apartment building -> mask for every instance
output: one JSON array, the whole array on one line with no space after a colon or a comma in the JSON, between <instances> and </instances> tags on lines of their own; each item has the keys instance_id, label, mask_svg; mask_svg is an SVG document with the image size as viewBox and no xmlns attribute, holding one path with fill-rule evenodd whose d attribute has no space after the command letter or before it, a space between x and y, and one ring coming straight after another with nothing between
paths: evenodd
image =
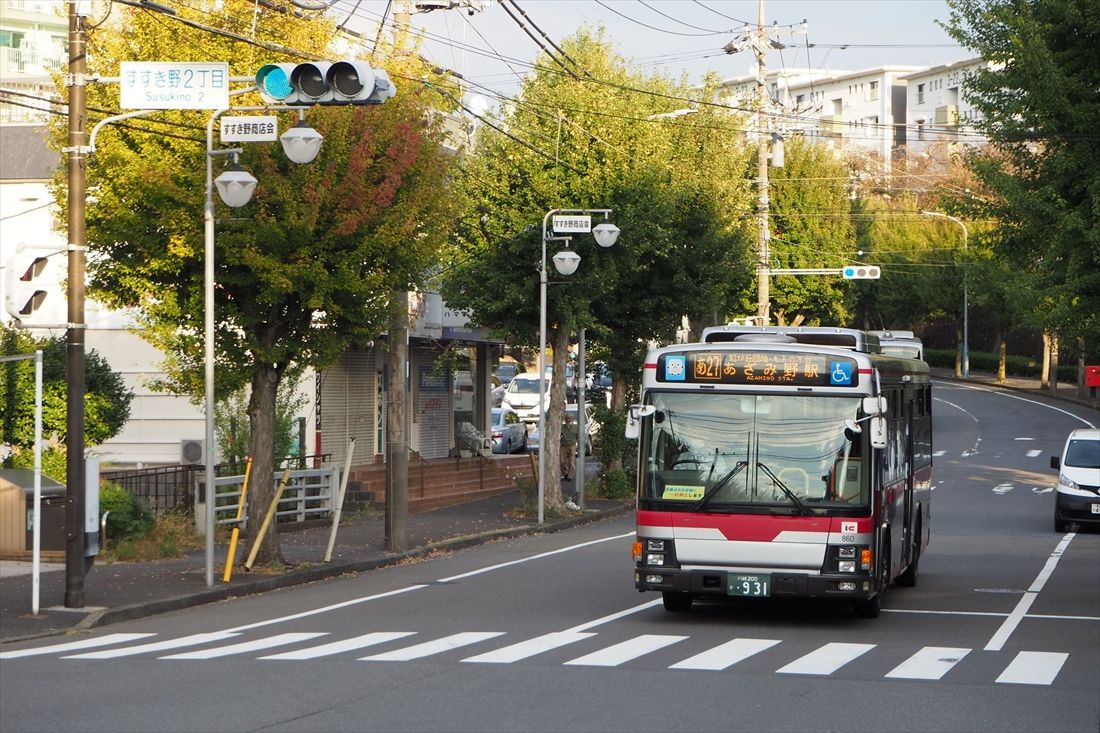
<instances>
[{"instance_id":1,"label":"apartment building","mask_svg":"<svg viewBox=\"0 0 1100 733\"><path fill-rule=\"evenodd\" d=\"M967 102L965 95L967 75L989 65L980 58L972 58L952 63L918 70L899 78L906 86L906 113L909 119L907 149L910 154L922 154L933 144L968 145L981 145L989 142L974 128L980 117L976 109Z\"/></svg>"}]
</instances>

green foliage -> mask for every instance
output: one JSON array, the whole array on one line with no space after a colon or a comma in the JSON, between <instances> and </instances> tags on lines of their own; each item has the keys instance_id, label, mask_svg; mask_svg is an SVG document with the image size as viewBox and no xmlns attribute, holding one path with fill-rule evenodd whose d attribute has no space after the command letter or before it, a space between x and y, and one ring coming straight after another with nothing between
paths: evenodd
<instances>
[{"instance_id":1,"label":"green foliage","mask_svg":"<svg viewBox=\"0 0 1100 733\"><path fill-rule=\"evenodd\" d=\"M42 434L45 442L64 443L67 436L67 345L64 337L36 340L28 333L0 323L0 353L5 355L28 354L40 349L43 353L42 386L43 418ZM84 440L86 445L95 446L117 435L129 418L133 392L125 386L125 382L93 348L85 352ZM33 359L0 363L0 441L17 449L33 449L34 439L35 389L35 369ZM55 478L63 482L65 474L63 469Z\"/></svg>"},{"instance_id":2,"label":"green foliage","mask_svg":"<svg viewBox=\"0 0 1100 733\"><path fill-rule=\"evenodd\" d=\"M117 484L105 481L100 487L100 515L110 512L107 518L107 535L110 542L139 538L145 536L154 523L154 515L143 501L134 496Z\"/></svg>"},{"instance_id":3,"label":"green foliage","mask_svg":"<svg viewBox=\"0 0 1100 733\"><path fill-rule=\"evenodd\" d=\"M220 462L232 473L242 473L250 450L250 425L247 410L247 391L242 389L217 403L215 414L215 434ZM277 392L274 437L274 447L273 460L277 466L284 458L297 455L297 421L298 413L306 399L297 393L297 380L286 378L281 381Z\"/></svg>"},{"instance_id":4,"label":"green foliage","mask_svg":"<svg viewBox=\"0 0 1100 733\"><path fill-rule=\"evenodd\" d=\"M1100 119L1100 66L1096 62L1096 49L1100 41L1100 14L1091 0L1045 0L1031 3L1014 0L950 0L951 15L946 28L951 36L991 64L967 78L967 101L976 108L976 126L993 144L972 156L970 166L992 195L962 199L958 204L971 218L998 221L987 237L996 254L1030 283L1024 320L1033 326L1059 332L1063 339L1100 343L1100 148L1094 141Z\"/></svg>"},{"instance_id":5,"label":"green foliage","mask_svg":"<svg viewBox=\"0 0 1100 733\"><path fill-rule=\"evenodd\" d=\"M632 499L636 493L636 483L624 469L610 469L601 473L598 480L599 486L597 493L599 497L616 500L623 500Z\"/></svg>"},{"instance_id":6,"label":"green foliage","mask_svg":"<svg viewBox=\"0 0 1100 733\"><path fill-rule=\"evenodd\" d=\"M64 447L55 443L44 446L41 456L41 468L42 474L62 484L66 483L67 469L67 454ZM22 448L14 446L11 454L6 462L6 467L34 469L34 448Z\"/></svg>"}]
</instances>

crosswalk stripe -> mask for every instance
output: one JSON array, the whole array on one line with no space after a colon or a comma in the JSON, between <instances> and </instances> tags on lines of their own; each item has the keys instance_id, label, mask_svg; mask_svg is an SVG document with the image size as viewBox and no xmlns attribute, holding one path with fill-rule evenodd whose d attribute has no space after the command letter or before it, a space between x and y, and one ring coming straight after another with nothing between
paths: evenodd
<instances>
[{"instance_id":1,"label":"crosswalk stripe","mask_svg":"<svg viewBox=\"0 0 1100 733\"><path fill-rule=\"evenodd\" d=\"M1065 653L1054 653L1021 651L997 679L996 683L1047 685L1052 684L1069 655Z\"/></svg>"},{"instance_id":2,"label":"crosswalk stripe","mask_svg":"<svg viewBox=\"0 0 1100 733\"><path fill-rule=\"evenodd\" d=\"M777 670L778 673L791 674L828 675L870 650L876 645L870 644L829 643L807 654Z\"/></svg>"},{"instance_id":3,"label":"crosswalk stripe","mask_svg":"<svg viewBox=\"0 0 1100 733\"><path fill-rule=\"evenodd\" d=\"M642 635L599 651L565 662L565 665L613 667L688 638L684 636L660 635Z\"/></svg>"},{"instance_id":4,"label":"crosswalk stripe","mask_svg":"<svg viewBox=\"0 0 1100 733\"><path fill-rule=\"evenodd\" d=\"M416 632L375 632L348 639L288 652L264 656L257 658L264 660L304 660L317 658L360 649L413 635Z\"/></svg>"},{"instance_id":5,"label":"crosswalk stripe","mask_svg":"<svg viewBox=\"0 0 1100 733\"><path fill-rule=\"evenodd\" d=\"M423 643L381 654L359 658L364 661L406 661L425 657L475 643L502 635L505 632L465 632L452 635L433 641Z\"/></svg>"},{"instance_id":6,"label":"crosswalk stripe","mask_svg":"<svg viewBox=\"0 0 1100 733\"><path fill-rule=\"evenodd\" d=\"M780 643L780 640L741 638L737 638L672 665L670 669L714 670L713 671L723 670L745 659Z\"/></svg>"},{"instance_id":7,"label":"crosswalk stripe","mask_svg":"<svg viewBox=\"0 0 1100 733\"><path fill-rule=\"evenodd\" d=\"M208 632L158 642L154 642L116 649L66 656L65 659L109 659L161 651L188 646L193 646L222 640L240 635L235 632Z\"/></svg>"},{"instance_id":8,"label":"crosswalk stripe","mask_svg":"<svg viewBox=\"0 0 1100 733\"><path fill-rule=\"evenodd\" d=\"M922 649L887 674L886 678L939 680L964 657L972 650L965 648L933 647L929 646Z\"/></svg>"},{"instance_id":9,"label":"crosswalk stripe","mask_svg":"<svg viewBox=\"0 0 1100 733\"><path fill-rule=\"evenodd\" d=\"M31 649L18 650L5 652L0 652L0 659L11 659L56 653L62 653L126 642L155 635L151 633L119 633L96 638L57 644Z\"/></svg>"},{"instance_id":10,"label":"crosswalk stripe","mask_svg":"<svg viewBox=\"0 0 1100 733\"><path fill-rule=\"evenodd\" d=\"M251 641L243 642L226 646L159 657L160 659L183 660L197 660L217 658L256 651L303 641L326 635L324 632L299 632L295 633L286 633Z\"/></svg>"},{"instance_id":11,"label":"crosswalk stripe","mask_svg":"<svg viewBox=\"0 0 1100 733\"><path fill-rule=\"evenodd\" d=\"M596 635L595 633L585 633L564 631L547 634L495 650L463 659L462 662L483 663L509 663L525 659Z\"/></svg>"}]
</instances>

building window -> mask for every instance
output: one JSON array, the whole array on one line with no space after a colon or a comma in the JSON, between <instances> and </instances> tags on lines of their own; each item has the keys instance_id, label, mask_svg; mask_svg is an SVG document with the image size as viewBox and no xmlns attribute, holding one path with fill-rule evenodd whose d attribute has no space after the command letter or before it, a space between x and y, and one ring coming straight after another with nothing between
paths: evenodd
<instances>
[{"instance_id":1,"label":"building window","mask_svg":"<svg viewBox=\"0 0 1100 733\"><path fill-rule=\"evenodd\" d=\"M917 85L917 104L923 104L925 100L925 84L922 83Z\"/></svg>"},{"instance_id":2,"label":"building window","mask_svg":"<svg viewBox=\"0 0 1100 733\"><path fill-rule=\"evenodd\" d=\"M871 81L869 87L869 97L870 101L877 101L879 97L878 81Z\"/></svg>"}]
</instances>

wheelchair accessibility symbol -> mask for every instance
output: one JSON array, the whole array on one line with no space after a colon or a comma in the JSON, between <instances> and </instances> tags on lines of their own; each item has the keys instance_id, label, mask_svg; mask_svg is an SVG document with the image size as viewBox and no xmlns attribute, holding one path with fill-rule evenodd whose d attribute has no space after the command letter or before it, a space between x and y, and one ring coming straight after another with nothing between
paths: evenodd
<instances>
[{"instance_id":1,"label":"wheelchair accessibility symbol","mask_svg":"<svg viewBox=\"0 0 1100 733\"><path fill-rule=\"evenodd\" d=\"M830 385L851 385L853 376L853 364L842 362L832 362L830 365Z\"/></svg>"}]
</instances>

